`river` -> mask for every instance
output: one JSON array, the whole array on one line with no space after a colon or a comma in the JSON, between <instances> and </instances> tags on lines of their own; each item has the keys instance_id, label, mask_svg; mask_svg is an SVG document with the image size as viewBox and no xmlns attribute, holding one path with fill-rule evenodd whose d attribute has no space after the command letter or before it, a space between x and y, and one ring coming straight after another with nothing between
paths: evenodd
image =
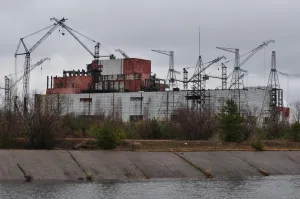
<instances>
[{"instance_id":1,"label":"river","mask_svg":"<svg viewBox=\"0 0 300 199\"><path fill-rule=\"evenodd\" d=\"M270 176L268 177L259 177L243 179L216 179L194 180L186 180L180 179L174 180L162 180L131 182L116 182L96 183L60 182L56 181L52 182L46 182L44 181L27 183L13 182L4 182L0 183L0 198L33 198L38 199L63 198L77 199L86 198L101 198L105 199L116 198L120 198L136 199L140 198L147 199L153 199L157 198L161 199L206 198L219 198L223 199L232 198L240 198L244 199L249 198L276 198L280 199L289 198L300 199L300 176Z\"/></svg>"}]
</instances>

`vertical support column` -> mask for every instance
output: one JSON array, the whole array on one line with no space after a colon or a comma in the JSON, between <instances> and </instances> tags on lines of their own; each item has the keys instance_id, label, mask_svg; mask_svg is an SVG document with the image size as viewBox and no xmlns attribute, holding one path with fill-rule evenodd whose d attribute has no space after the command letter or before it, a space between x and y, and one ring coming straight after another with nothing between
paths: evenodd
<instances>
[{"instance_id":1,"label":"vertical support column","mask_svg":"<svg viewBox=\"0 0 300 199\"><path fill-rule=\"evenodd\" d=\"M188 81L187 83L188 79L188 72L185 67L184 69L183 67L183 88L184 90L188 90Z\"/></svg>"},{"instance_id":2,"label":"vertical support column","mask_svg":"<svg viewBox=\"0 0 300 199\"><path fill-rule=\"evenodd\" d=\"M225 66L226 65L222 63L222 90L228 89L227 88L227 67Z\"/></svg>"}]
</instances>

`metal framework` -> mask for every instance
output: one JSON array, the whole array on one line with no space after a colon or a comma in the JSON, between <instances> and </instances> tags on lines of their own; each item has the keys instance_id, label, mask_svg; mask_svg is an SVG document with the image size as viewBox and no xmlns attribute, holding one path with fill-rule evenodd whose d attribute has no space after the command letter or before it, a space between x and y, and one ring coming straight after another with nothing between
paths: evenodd
<instances>
[{"instance_id":1,"label":"metal framework","mask_svg":"<svg viewBox=\"0 0 300 199\"><path fill-rule=\"evenodd\" d=\"M198 59L194 74L193 75L188 81L193 83L192 90L188 91L186 98L188 100L192 100L192 109L197 109L201 114L205 108L206 109L210 102L210 95L208 90L206 90L206 83L205 74L205 70L215 63L216 63L223 59L227 59L223 56L217 58L209 62L205 65L202 61L202 57L200 56L199 55Z\"/></svg>"},{"instance_id":2,"label":"metal framework","mask_svg":"<svg viewBox=\"0 0 300 199\"><path fill-rule=\"evenodd\" d=\"M267 46L269 43L273 43L276 41L274 40L269 40L264 42L260 45L244 55L248 56L241 61L240 58L241 58L240 53L238 48L231 48L217 47L217 49L218 49L233 53L235 54L234 63L234 70L233 70L231 82L229 88L231 90L229 93L231 99L235 100L238 105L240 111L242 106L245 104L245 101L241 101L241 93L242 89L244 92L244 83L243 79L245 75L245 73L241 68L248 60L260 50ZM247 96L243 98L246 100Z\"/></svg>"},{"instance_id":3,"label":"metal framework","mask_svg":"<svg viewBox=\"0 0 300 199\"><path fill-rule=\"evenodd\" d=\"M227 68L225 64L224 63L220 64L222 65L222 80L221 78L222 82L222 90L228 89L227 88Z\"/></svg>"},{"instance_id":4,"label":"metal framework","mask_svg":"<svg viewBox=\"0 0 300 199\"><path fill-rule=\"evenodd\" d=\"M267 119L273 122L274 122L278 121L279 117L279 112L277 108L278 107L283 107L283 91L284 90L280 89L280 85L277 71L276 66L276 52L272 50L271 67L270 73L269 75L268 84L266 88L265 96L262 109L262 116L264 120L264 123L266 119Z\"/></svg>"},{"instance_id":5,"label":"metal framework","mask_svg":"<svg viewBox=\"0 0 300 199\"><path fill-rule=\"evenodd\" d=\"M169 57L169 66L167 78L169 88L169 92L164 92L161 103L158 113L158 117L160 117L167 120L169 119L171 111L170 110L170 102L172 106L172 110L175 110L176 104L175 105L175 100L174 91L178 89L176 74L180 74L179 72L174 69L174 51L158 50L151 50L154 52L159 53L165 55ZM170 98L169 94L171 91L171 100L168 98Z\"/></svg>"},{"instance_id":6,"label":"metal framework","mask_svg":"<svg viewBox=\"0 0 300 199\"><path fill-rule=\"evenodd\" d=\"M120 49L116 49L115 51L120 53L125 59L129 59L130 58L124 51Z\"/></svg>"},{"instance_id":7,"label":"metal framework","mask_svg":"<svg viewBox=\"0 0 300 199\"><path fill-rule=\"evenodd\" d=\"M183 90L188 90L188 81L187 83L188 79L188 72L186 68L183 68Z\"/></svg>"},{"instance_id":8,"label":"metal framework","mask_svg":"<svg viewBox=\"0 0 300 199\"><path fill-rule=\"evenodd\" d=\"M111 59L115 59L115 56L112 54L105 56L101 56L99 55L100 47L100 43L88 37L69 27L64 23L67 19L63 18L59 20L53 17L53 18L49 19L55 21L55 23L54 24L35 32L25 37L21 38L18 44L15 54L15 58L17 59L17 56L21 55L25 55L24 71L23 86L23 92L24 108L24 112L26 112L27 108L27 101L29 92L30 70L31 53L45 40L59 27L63 27L62 28L67 30L81 45L82 46L92 55L95 60L98 60L100 56L101 57L108 57ZM30 48L28 48L24 41L25 39L43 31L45 30L49 30ZM94 52L93 52L77 37L75 33L76 33L95 43ZM23 47L25 52L19 53L19 50L22 45ZM15 71L16 69L17 70L16 66L15 67ZM65 35L64 33L61 34Z\"/></svg>"},{"instance_id":9,"label":"metal framework","mask_svg":"<svg viewBox=\"0 0 300 199\"><path fill-rule=\"evenodd\" d=\"M10 88L10 80L6 75L5 78L5 89L4 87L5 93L5 106L8 110L10 107L11 103L10 99L11 95Z\"/></svg>"}]
</instances>

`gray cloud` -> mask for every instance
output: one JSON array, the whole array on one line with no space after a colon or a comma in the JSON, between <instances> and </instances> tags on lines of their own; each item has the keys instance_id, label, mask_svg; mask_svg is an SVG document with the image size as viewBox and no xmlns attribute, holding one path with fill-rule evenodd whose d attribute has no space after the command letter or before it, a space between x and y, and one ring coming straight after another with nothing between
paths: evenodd
<instances>
[{"instance_id":1,"label":"gray cloud","mask_svg":"<svg viewBox=\"0 0 300 199\"><path fill-rule=\"evenodd\" d=\"M267 82L270 65L270 57L272 49L277 51L277 62L278 70L291 73L300 73L298 66L298 61L300 38L300 27L296 24L300 16L300 2L296 0L254 0L250 1L232 0L203 0L199 1L191 0L182 1L178 0L155 0L149 1L129 0L125 1L115 0L90 1L70 0L61 1L57 0L49 1L40 1L36 0L18 1L2 1L0 9L1 36L0 41L0 64L1 73L0 86L4 83L3 76L14 72L14 54L19 38L52 24L49 19L54 16L58 18L64 17L68 18L67 25L83 33L100 42L111 52L116 48L121 48L133 57L139 57L152 60L153 71L164 79L167 74L168 58L150 51L152 49L175 50L175 68L181 72L183 67L196 65L198 50L198 26L201 26L201 52L204 62L211 60L223 54L230 59L234 58L232 54L217 50L215 46L235 47L240 48L242 53L247 52L268 39L275 39L276 43L259 52L243 66L249 73L247 85L252 86L261 85ZM45 91L46 75L60 75L63 69L73 69L85 68L85 64L91 61L91 57L70 35L62 36L56 31L32 53L32 63L36 62L41 58L47 56L52 58L51 63L44 63L42 76L39 68L31 74L31 88ZM300 89L297 78L290 81L288 92L288 101L296 101L299 97L296 91ZM214 88L220 85L220 80L212 80L207 83L210 88ZM282 88L287 89L286 77L280 77ZM219 75L217 65L207 71ZM38 36L27 41L30 47L37 40ZM20 57L18 67L22 69L23 58ZM106 50L101 49L102 54L108 54ZM94 44L86 42L92 49ZM228 69L234 68L230 64ZM190 74L194 71L190 70Z\"/></svg>"}]
</instances>

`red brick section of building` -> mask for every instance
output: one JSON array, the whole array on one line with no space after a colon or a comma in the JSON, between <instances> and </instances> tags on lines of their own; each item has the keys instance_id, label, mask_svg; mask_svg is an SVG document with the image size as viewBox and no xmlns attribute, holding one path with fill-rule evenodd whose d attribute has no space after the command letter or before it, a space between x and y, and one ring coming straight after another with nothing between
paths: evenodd
<instances>
[{"instance_id":1,"label":"red brick section of building","mask_svg":"<svg viewBox=\"0 0 300 199\"><path fill-rule=\"evenodd\" d=\"M134 58L123 59L123 74L126 79L122 80L109 80L110 84L120 84L120 82L124 82L124 89L131 92L138 91L144 86L146 80L150 79L151 73L151 60L146 60ZM78 75L80 76L76 76L54 77L53 80L53 87L46 90L46 94L70 94L81 93L88 90L92 86L93 82L92 76ZM135 79L134 76L136 74L140 75L138 79ZM92 66L93 70L96 64L93 61ZM114 75L120 75L119 73ZM163 90L165 88L159 88Z\"/></svg>"},{"instance_id":2,"label":"red brick section of building","mask_svg":"<svg viewBox=\"0 0 300 199\"><path fill-rule=\"evenodd\" d=\"M53 88L51 89L47 89L46 94L70 94L81 93L86 90L88 90L88 89L92 82L92 76L68 76L64 77L54 77L53 80Z\"/></svg>"}]
</instances>

